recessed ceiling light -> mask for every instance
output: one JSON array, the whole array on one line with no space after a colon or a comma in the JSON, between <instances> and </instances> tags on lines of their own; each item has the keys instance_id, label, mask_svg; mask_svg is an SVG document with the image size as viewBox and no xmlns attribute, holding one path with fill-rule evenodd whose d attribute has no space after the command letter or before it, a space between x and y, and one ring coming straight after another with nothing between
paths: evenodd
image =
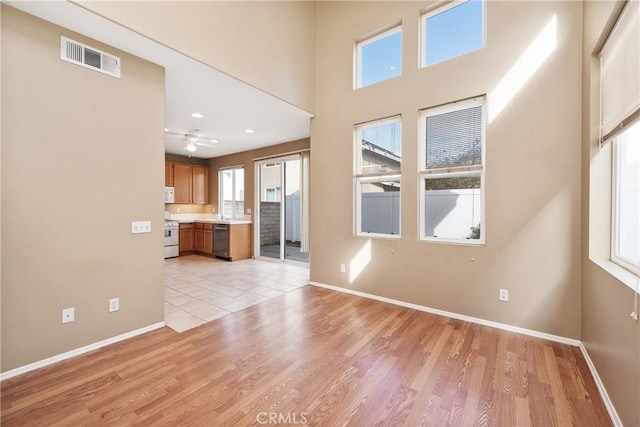
<instances>
[{"instance_id":1,"label":"recessed ceiling light","mask_svg":"<svg viewBox=\"0 0 640 427\"><path fill-rule=\"evenodd\" d=\"M168 128L164 128L164 132L169 132L169 129Z\"/></svg>"},{"instance_id":2,"label":"recessed ceiling light","mask_svg":"<svg viewBox=\"0 0 640 427\"><path fill-rule=\"evenodd\" d=\"M202 113L196 112L195 112L191 114L191 117L201 119L204 117Z\"/></svg>"},{"instance_id":3,"label":"recessed ceiling light","mask_svg":"<svg viewBox=\"0 0 640 427\"><path fill-rule=\"evenodd\" d=\"M215 139L211 139L210 142L212 143L216 143L219 141Z\"/></svg>"},{"instance_id":4,"label":"recessed ceiling light","mask_svg":"<svg viewBox=\"0 0 640 427\"><path fill-rule=\"evenodd\" d=\"M245 129L244 132L247 133L254 133L254 130L252 129Z\"/></svg>"}]
</instances>

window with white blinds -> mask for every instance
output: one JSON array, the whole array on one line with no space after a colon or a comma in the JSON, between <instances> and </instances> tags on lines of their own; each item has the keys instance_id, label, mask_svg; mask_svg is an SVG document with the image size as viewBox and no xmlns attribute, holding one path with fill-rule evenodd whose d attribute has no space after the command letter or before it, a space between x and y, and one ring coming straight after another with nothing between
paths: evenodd
<instances>
[{"instance_id":1,"label":"window with white blinds","mask_svg":"<svg viewBox=\"0 0 640 427\"><path fill-rule=\"evenodd\" d=\"M484 242L484 192L485 98L481 97L457 102L421 111L421 142L419 200L420 210L420 239L431 241L480 244Z\"/></svg>"},{"instance_id":2,"label":"window with white blinds","mask_svg":"<svg viewBox=\"0 0 640 427\"><path fill-rule=\"evenodd\" d=\"M619 18L607 39L600 53L601 69L601 130L602 142L609 140L613 136L640 115L640 0L628 0Z\"/></svg>"}]
</instances>

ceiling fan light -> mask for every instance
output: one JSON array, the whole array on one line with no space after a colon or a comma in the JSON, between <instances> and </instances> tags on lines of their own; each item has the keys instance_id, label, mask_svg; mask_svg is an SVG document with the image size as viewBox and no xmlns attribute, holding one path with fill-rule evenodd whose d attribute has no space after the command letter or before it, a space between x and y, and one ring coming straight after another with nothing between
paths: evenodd
<instances>
[{"instance_id":1,"label":"ceiling fan light","mask_svg":"<svg viewBox=\"0 0 640 427\"><path fill-rule=\"evenodd\" d=\"M192 153L196 151L197 149L196 145L192 142L191 141L185 146L186 150Z\"/></svg>"}]
</instances>

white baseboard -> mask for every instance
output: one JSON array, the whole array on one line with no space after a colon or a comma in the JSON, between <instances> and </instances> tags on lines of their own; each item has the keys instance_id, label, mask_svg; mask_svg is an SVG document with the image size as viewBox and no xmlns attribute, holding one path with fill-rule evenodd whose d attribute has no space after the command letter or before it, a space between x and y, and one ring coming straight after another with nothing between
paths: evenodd
<instances>
[{"instance_id":1,"label":"white baseboard","mask_svg":"<svg viewBox=\"0 0 640 427\"><path fill-rule=\"evenodd\" d=\"M8 379L73 357L74 357L126 339L149 332L153 330L161 328L165 326L165 322L163 321L132 331L110 338L73 350L35 362L1 373L0 374L0 381Z\"/></svg>"},{"instance_id":2,"label":"white baseboard","mask_svg":"<svg viewBox=\"0 0 640 427\"><path fill-rule=\"evenodd\" d=\"M544 339L577 347L581 345L580 340L559 336L501 323L473 317L419 305L389 298L349 289L311 281L310 284L320 287L345 293L396 305L434 314L466 321L473 323L513 332Z\"/></svg>"},{"instance_id":3,"label":"white baseboard","mask_svg":"<svg viewBox=\"0 0 640 427\"><path fill-rule=\"evenodd\" d=\"M590 357L586 348L582 342L581 342L579 347L584 357L598 389L606 409L611 419L613 424L618 427L622 427L623 425L611 400L597 371L593 362Z\"/></svg>"}]
</instances>

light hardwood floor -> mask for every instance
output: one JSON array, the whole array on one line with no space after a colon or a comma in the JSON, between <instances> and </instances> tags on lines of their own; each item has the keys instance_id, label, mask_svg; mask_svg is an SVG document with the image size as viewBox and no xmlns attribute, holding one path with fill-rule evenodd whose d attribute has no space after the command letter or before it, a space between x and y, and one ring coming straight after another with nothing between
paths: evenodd
<instances>
[{"instance_id":1,"label":"light hardwood floor","mask_svg":"<svg viewBox=\"0 0 640 427\"><path fill-rule=\"evenodd\" d=\"M603 426L611 424L584 359L577 348L310 286L306 286L179 334L167 327L1 383L1 425L160 425L173 426L276 425L371 426L376 425L533 426Z\"/></svg>"}]
</instances>

